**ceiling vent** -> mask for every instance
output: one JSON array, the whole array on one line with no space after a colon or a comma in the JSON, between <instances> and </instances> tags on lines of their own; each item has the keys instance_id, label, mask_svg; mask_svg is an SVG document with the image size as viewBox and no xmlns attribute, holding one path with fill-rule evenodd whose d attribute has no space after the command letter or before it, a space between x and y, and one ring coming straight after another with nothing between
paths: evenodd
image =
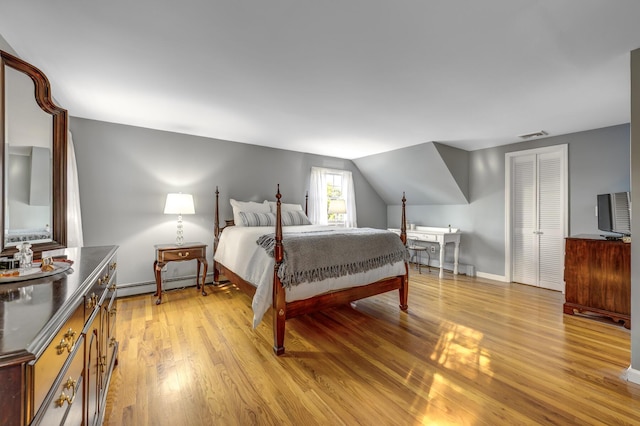
<instances>
[{"instance_id":1,"label":"ceiling vent","mask_svg":"<svg viewBox=\"0 0 640 426\"><path fill-rule=\"evenodd\" d=\"M549 134L545 131L543 130L535 132L526 134L524 134L518 135L519 138L526 139L534 138L539 137L547 136Z\"/></svg>"}]
</instances>

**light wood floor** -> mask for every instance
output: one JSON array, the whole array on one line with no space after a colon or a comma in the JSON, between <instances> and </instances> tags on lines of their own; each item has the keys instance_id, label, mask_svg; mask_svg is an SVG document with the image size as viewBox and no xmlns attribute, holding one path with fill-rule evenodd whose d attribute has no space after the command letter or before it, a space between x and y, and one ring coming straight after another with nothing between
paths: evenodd
<instances>
[{"instance_id":1,"label":"light wood floor","mask_svg":"<svg viewBox=\"0 0 640 426\"><path fill-rule=\"evenodd\" d=\"M617 324L562 314L563 294L531 287L448 274L440 281L435 270L421 275L411 271L408 315L399 311L397 291L359 301L356 308L347 306L288 321L285 340L286 354L280 358L272 354L271 313L256 330L251 328L252 315L250 298L230 285L207 286L209 296L202 297L192 288L167 293L159 307L150 294L118 300L119 361L109 390L105 425L249 425L253 424L338 425L424 425L640 424L640 386L622 379L630 360L630 332Z\"/></svg>"}]
</instances>

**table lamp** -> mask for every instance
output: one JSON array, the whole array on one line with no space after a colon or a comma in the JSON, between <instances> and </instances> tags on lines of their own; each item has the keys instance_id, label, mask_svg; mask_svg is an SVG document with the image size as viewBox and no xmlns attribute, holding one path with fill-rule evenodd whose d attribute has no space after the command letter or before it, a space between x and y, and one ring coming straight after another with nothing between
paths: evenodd
<instances>
[{"instance_id":1,"label":"table lamp","mask_svg":"<svg viewBox=\"0 0 640 426\"><path fill-rule=\"evenodd\" d=\"M345 200L341 199L333 199L329 201L328 212L328 214L335 214L338 218L339 216L344 226L344 222L342 219L342 215L346 213L347 212Z\"/></svg>"},{"instance_id":2,"label":"table lamp","mask_svg":"<svg viewBox=\"0 0 640 426\"><path fill-rule=\"evenodd\" d=\"M176 245L180 246L184 243L182 217L183 214L195 214L193 198L192 194L174 193L169 193L167 196L164 210L164 214L178 214Z\"/></svg>"}]
</instances>

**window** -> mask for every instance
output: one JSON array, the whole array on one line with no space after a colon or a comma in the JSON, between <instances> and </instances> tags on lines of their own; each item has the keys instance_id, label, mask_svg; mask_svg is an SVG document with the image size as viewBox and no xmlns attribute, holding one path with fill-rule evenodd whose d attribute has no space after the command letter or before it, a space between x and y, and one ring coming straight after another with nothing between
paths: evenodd
<instances>
[{"instance_id":1,"label":"window","mask_svg":"<svg viewBox=\"0 0 640 426\"><path fill-rule=\"evenodd\" d=\"M309 211L310 220L315 224L325 225L329 224L350 227L357 227L355 196L352 174L350 171L328 169L316 167L312 167L311 176L311 182L309 195L311 200Z\"/></svg>"},{"instance_id":2,"label":"window","mask_svg":"<svg viewBox=\"0 0 640 426\"><path fill-rule=\"evenodd\" d=\"M345 225L344 216L346 213L346 200L344 200L342 187L343 183L342 174L340 173L326 172L325 175L327 183L327 203L328 223L334 225Z\"/></svg>"}]
</instances>

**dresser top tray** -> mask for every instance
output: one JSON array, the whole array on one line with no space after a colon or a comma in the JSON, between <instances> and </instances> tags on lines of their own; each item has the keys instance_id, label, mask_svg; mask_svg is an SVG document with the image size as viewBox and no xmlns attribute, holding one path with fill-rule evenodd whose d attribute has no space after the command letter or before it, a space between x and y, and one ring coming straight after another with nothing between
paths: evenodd
<instances>
[{"instance_id":1,"label":"dresser top tray","mask_svg":"<svg viewBox=\"0 0 640 426\"><path fill-rule=\"evenodd\" d=\"M11 272L7 271L0 273L0 284L11 282L25 281L47 277L67 271L71 267L71 263L67 262L53 262L53 269L49 271L42 271L39 264L25 271L19 270L14 270L19 275L10 275L6 276L4 275Z\"/></svg>"}]
</instances>

